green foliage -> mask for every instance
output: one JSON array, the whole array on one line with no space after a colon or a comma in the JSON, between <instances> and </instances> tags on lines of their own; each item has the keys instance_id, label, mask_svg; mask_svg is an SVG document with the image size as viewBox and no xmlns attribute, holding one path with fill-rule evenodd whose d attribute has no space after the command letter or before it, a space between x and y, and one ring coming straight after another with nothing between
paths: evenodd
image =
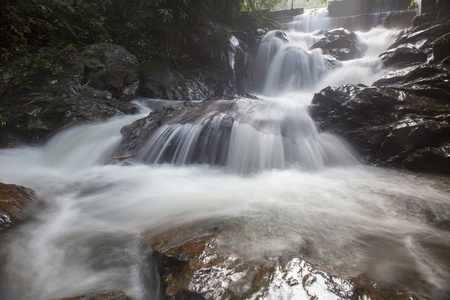
<instances>
[{"instance_id":1,"label":"green foliage","mask_svg":"<svg viewBox=\"0 0 450 300\"><path fill-rule=\"evenodd\" d=\"M203 40L211 57L218 58L220 48L229 42L230 28L236 24L243 10L265 10L273 8L281 0L95 0L0 0L0 72L4 72L6 68L11 69L16 82L26 83L28 77L38 71L51 74L61 74L64 63L70 58L70 51L80 50L90 43L111 42L122 45L138 57L141 62L152 59L175 64L181 64L186 60L195 60L197 40ZM223 24L218 27L213 24Z\"/></svg>"}]
</instances>

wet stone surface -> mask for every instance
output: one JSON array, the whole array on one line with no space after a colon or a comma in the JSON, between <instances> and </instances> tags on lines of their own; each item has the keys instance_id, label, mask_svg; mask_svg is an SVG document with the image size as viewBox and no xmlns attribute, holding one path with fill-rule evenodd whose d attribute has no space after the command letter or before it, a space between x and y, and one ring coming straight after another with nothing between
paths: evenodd
<instances>
[{"instance_id":1,"label":"wet stone surface","mask_svg":"<svg viewBox=\"0 0 450 300\"><path fill-rule=\"evenodd\" d=\"M363 274L354 278L344 278L330 274L305 261L300 254L283 257L250 257L230 251L223 243L223 238L229 234L235 221L218 222L214 221L199 222L173 229L160 232L148 231L143 236L143 240L152 246L159 264L159 270L162 280L162 289L166 299L309 299L319 297L327 297L327 299L418 299L414 294L395 286L383 287L373 281Z\"/></svg>"}]
</instances>

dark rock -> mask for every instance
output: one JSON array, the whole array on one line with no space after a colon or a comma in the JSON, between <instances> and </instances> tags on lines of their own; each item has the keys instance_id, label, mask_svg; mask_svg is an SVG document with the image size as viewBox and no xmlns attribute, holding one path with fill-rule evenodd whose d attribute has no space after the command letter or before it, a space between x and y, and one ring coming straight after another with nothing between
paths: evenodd
<instances>
[{"instance_id":1,"label":"dark rock","mask_svg":"<svg viewBox=\"0 0 450 300\"><path fill-rule=\"evenodd\" d=\"M19 88L16 93L9 93L2 100L3 114L8 120L0 133L3 147L15 147L23 145L35 145L44 143L47 138L60 130L71 126L104 120L117 116L136 113L139 109L134 104L126 103L113 98L111 92L97 90L90 87L81 87L80 79L74 76L68 77L47 78L45 83L36 87L32 93Z\"/></svg>"},{"instance_id":2,"label":"dark rock","mask_svg":"<svg viewBox=\"0 0 450 300\"><path fill-rule=\"evenodd\" d=\"M216 165L224 165L226 158L229 139L233 122L233 116L221 116L218 123L212 121L216 116L226 111L233 105L233 101L208 101L210 102L196 103L188 102L175 106L168 106L162 107L151 113L145 118L138 120L131 124L122 128L121 132L123 136L122 140L109 161L111 163L120 163L127 162L139 155L141 160L152 163L158 163L171 162L175 159L177 151L178 143L170 143L161 150L162 145L158 143L152 143L152 148L143 150L144 146L149 142L152 136L162 125L187 124L202 124L202 128L195 142L194 149L191 154L183 163L206 163Z\"/></svg>"},{"instance_id":3,"label":"dark rock","mask_svg":"<svg viewBox=\"0 0 450 300\"><path fill-rule=\"evenodd\" d=\"M115 163L120 163L128 159L136 156L153 133L171 117L175 114L183 110L184 105L178 105L176 106L167 106L161 107L154 111L147 117L136 121L131 124L124 127L121 130L123 137L120 144L113 154L111 158L110 162Z\"/></svg>"},{"instance_id":4,"label":"dark rock","mask_svg":"<svg viewBox=\"0 0 450 300\"><path fill-rule=\"evenodd\" d=\"M448 33L436 39L433 45L433 52L434 60L437 61L441 61L450 56L450 33Z\"/></svg>"},{"instance_id":5,"label":"dark rock","mask_svg":"<svg viewBox=\"0 0 450 300\"><path fill-rule=\"evenodd\" d=\"M374 83L375 87L368 87L361 85L347 85L339 87L329 87L314 96L312 104L312 116L319 124L323 130L329 131L342 135L361 152L365 160L374 163L379 163L421 171L450 173L450 154L448 146L450 141L450 102L450 88L447 83L450 78L449 70L443 66L417 65L417 66L401 69Z\"/></svg>"},{"instance_id":6,"label":"dark rock","mask_svg":"<svg viewBox=\"0 0 450 300\"><path fill-rule=\"evenodd\" d=\"M355 33L344 29L335 29L326 32L321 40L313 45L310 49L314 49L318 48L322 49L323 53L330 55L341 61L349 60L362 57L367 47L365 44L360 43L359 39Z\"/></svg>"},{"instance_id":7,"label":"dark rock","mask_svg":"<svg viewBox=\"0 0 450 300\"><path fill-rule=\"evenodd\" d=\"M34 191L28 188L11 184L0 183L0 230L22 222L26 220L29 216L29 211L37 201L36 195Z\"/></svg>"},{"instance_id":8,"label":"dark rock","mask_svg":"<svg viewBox=\"0 0 450 300\"><path fill-rule=\"evenodd\" d=\"M57 75L34 73L28 74L25 85L14 84L10 79L6 79L1 86L1 100L2 114L8 120L0 132L0 147L12 147L41 144L51 135L61 129L74 125L109 119L114 116L137 113L138 108L134 105L122 101L134 98L138 87L138 63L135 57L127 52L123 47L112 44L97 44L89 47L84 52L74 55L72 62L65 65L62 74Z\"/></svg>"},{"instance_id":9,"label":"dark rock","mask_svg":"<svg viewBox=\"0 0 450 300\"><path fill-rule=\"evenodd\" d=\"M102 44L95 44L87 47L82 58L82 62L84 65L84 76L83 83L98 90L106 90L111 92L115 98L126 100L130 100L136 97L137 87L138 81L139 63L135 56L126 51L124 47L118 45L107 43Z\"/></svg>"},{"instance_id":10,"label":"dark rock","mask_svg":"<svg viewBox=\"0 0 450 300\"><path fill-rule=\"evenodd\" d=\"M386 17L384 25L388 28L394 28L398 29L409 28L411 25L414 18L417 14L417 12L413 10L409 10L411 11L407 11L392 13L387 17Z\"/></svg>"},{"instance_id":11,"label":"dark rock","mask_svg":"<svg viewBox=\"0 0 450 300\"><path fill-rule=\"evenodd\" d=\"M428 23L424 25L413 27L410 29L405 31L388 50L379 56L385 67L392 68L399 68L404 67L410 64L419 63L424 63L431 59L433 53L432 49L434 41L439 37L449 32L450 30L450 21L446 21L445 23L439 23L434 25Z\"/></svg>"},{"instance_id":12,"label":"dark rock","mask_svg":"<svg viewBox=\"0 0 450 300\"><path fill-rule=\"evenodd\" d=\"M421 11L421 15L415 17L413 21L413 26L418 26L423 25L428 23L431 24L437 24L446 22L449 18L450 6L450 2L446 1L426 0L422 0Z\"/></svg>"},{"instance_id":13,"label":"dark rock","mask_svg":"<svg viewBox=\"0 0 450 300\"><path fill-rule=\"evenodd\" d=\"M186 79L178 72L169 66L156 62L150 62L143 66L140 78L141 85L139 91L140 96L145 97L158 99L179 100L188 100L188 93L185 86Z\"/></svg>"},{"instance_id":14,"label":"dark rock","mask_svg":"<svg viewBox=\"0 0 450 300\"><path fill-rule=\"evenodd\" d=\"M104 290L106 291L102 291L94 293L90 293L71 297L63 298L57 298L51 300L132 300L132 298L130 297L125 293L121 291L111 290Z\"/></svg>"}]
</instances>

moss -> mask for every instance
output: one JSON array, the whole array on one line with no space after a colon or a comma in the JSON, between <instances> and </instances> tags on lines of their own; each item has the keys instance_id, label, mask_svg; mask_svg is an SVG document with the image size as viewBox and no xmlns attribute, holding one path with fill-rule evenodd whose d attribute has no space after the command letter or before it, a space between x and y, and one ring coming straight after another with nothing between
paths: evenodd
<instances>
[{"instance_id":1,"label":"moss","mask_svg":"<svg viewBox=\"0 0 450 300\"><path fill-rule=\"evenodd\" d=\"M448 33L436 39L433 45L433 52L434 58L436 61L440 61L444 59L449 56L450 56L450 33Z\"/></svg>"}]
</instances>

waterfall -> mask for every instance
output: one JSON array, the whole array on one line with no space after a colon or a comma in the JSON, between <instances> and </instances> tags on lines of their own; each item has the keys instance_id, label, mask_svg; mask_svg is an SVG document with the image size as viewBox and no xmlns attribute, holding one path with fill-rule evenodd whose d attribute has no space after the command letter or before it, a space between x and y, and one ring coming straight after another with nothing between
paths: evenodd
<instances>
[{"instance_id":1,"label":"waterfall","mask_svg":"<svg viewBox=\"0 0 450 300\"><path fill-rule=\"evenodd\" d=\"M35 190L40 200L29 221L0 233L0 300L45 300L113 289L122 290L135 300L164 299L158 265L151 247L143 237L150 232L161 232L168 228L176 228L181 235L187 226L209 222L220 227L224 221L234 220L218 240L224 253L230 253L230 264L251 257L259 261L306 260L316 267L319 275L306 278L298 268L270 274L261 269L243 270L239 279L264 277L268 286L255 293L233 279L235 274L227 274L226 279L238 298L295 299L295 295L320 299L343 299L334 277L326 277L321 269L348 279L364 274L374 279L374 291L383 284L390 286L401 285L406 296L409 289L425 299L446 299L450 272L448 223L450 214L449 176L414 173L364 165L358 162L358 154L341 137L322 131L310 117L310 103L314 94L326 86L347 83L370 83L385 73L377 56L393 42L398 31L379 28L355 33L367 49L362 57L333 64L321 49L310 48L324 36L323 30L334 26L324 11L318 10L317 15L306 14L296 18L287 31L270 31L261 39L254 62L255 96L191 104L181 113L166 119L143 144L134 161L119 166L105 164L105 160L121 138L121 128L147 116L151 109L175 103L157 99L136 99L142 105L140 114L67 129L52 137L45 146L14 149L0 149L0 182L26 186ZM209 268L201 268L197 282L189 281L189 287L200 284ZM315 281L303 292L301 281ZM230 67L238 68L239 64L230 55ZM334 289L327 289L323 281L332 281ZM176 265L191 270L190 262ZM236 40L231 39L234 48L239 46ZM348 285L346 289L350 292L356 287ZM169 269L176 258L170 258Z\"/></svg>"}]
</instances>

